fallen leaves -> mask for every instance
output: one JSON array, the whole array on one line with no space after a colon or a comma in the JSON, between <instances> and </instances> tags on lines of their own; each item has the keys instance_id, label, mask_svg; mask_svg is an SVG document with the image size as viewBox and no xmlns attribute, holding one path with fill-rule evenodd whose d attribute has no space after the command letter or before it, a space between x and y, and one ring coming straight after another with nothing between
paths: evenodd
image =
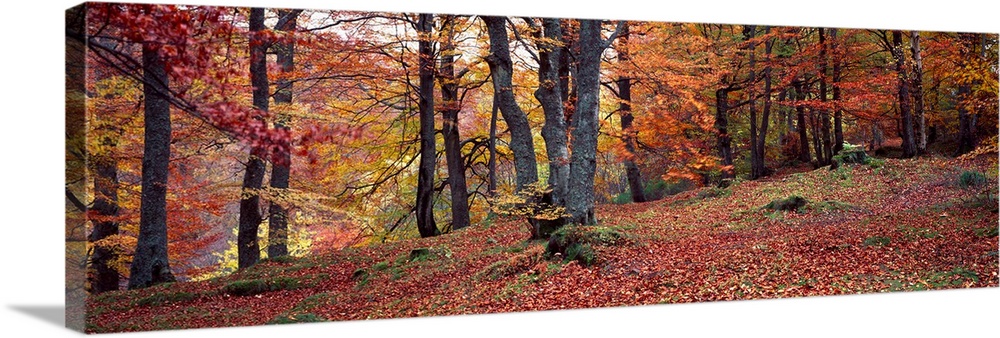
<instances>
[{"instance_id":1,"label":"fallen leaves","mask_svg":"<svg viewBox=\"0 0 1000 338\"><path fill-rule=\"evenodd\" d=\"M544 242L528 242L520 219L502 220L489 227L473 226L462 231L429 239L414 239L330 252L285 263L269 262L237 274L205 282L173 284L144 290L111 292L88 302L90 331L103 332L263 324L280 319L352 320L713 301L998 286L997 238L981 230L997 224L995 209L973 203L976 192L941 183L961 171L952 166L890 160L879 172L866 167L851 167L852 186L829 184L837 173L821 170L734 185L725 197L702 199L692 192L649 203L600 206L597 211L604 226L624 232L631 240L613 245L594 247L599 263L589 267L555 258L543 259ZM232 297L218 291L229 282L275 275L300 281L301 288L262 293L251 297ZM853 208L778 212L781 218L759 209L769 201L796 193L812 201L849 201ZM160 293L171 302L133 307L135 301ZM410 250L420 247L433 249L426 259L407 260ZM363 283L350 277L361 268L370 272Z\"/></svg>"}]
</instances>

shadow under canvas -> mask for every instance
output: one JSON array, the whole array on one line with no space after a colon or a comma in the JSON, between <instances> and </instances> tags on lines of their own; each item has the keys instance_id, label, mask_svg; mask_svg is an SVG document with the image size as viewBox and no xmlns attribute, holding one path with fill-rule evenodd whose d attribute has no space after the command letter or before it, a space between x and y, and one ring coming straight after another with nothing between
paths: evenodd
<instances>
[{"instance_id":1,"label":"shadow under canvas","mask_svg":"<svg viewBox=\"0 0 1000 338\"><path fill-rule=\"evenodd\" d=\"M48 323L63 327L65 324L65 306L61 305L11 305L10 308L15 310L42 320Z\"/></svg>"}]
</instances>

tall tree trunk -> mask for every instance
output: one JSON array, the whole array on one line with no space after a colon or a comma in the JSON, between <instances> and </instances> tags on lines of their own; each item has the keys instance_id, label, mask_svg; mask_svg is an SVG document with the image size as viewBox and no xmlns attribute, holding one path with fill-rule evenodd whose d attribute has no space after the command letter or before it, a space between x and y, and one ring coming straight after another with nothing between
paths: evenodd
<instances>
[{"instance_id":1,"label":"tall tree trunk","mask_svg":"<svg viewBox=\"0 0 1000 338\"><path fill-rule=\"evenodd\" d=\"M969 106L965 101L971 93L971 85L967 83L963 83L958 86L957 95L957 108L959 121L958 148L955 155L958 156L969 152L975 149L973 129L974 123L972 117L973 113L970 111Z\"/></svg>"},{"instance_id":2,"label":"tall tree trunk","mask_svg":"<svg viewBox=\"0 0 1000 338\"><path fill-rule=\"evenodd\" d=\"M805 107L801 105L806 97L803 84L800 82L794 82L794 86L796 94L796 99L800 104L796 106L797 120L797 130L799 134L799 143L800 147L799 156L799 160L804 163L807 163L811 161L811 157L809 147L809 141L807 133L806 118Z\"/></svg>"},{"instance_id":3,"label":"tall tree trunk","mask_svg":"<svg viewBox=\"0 0 1000 338\"><path fill-rule=\"evenodd\" d=\"M259 191L262 187L266 166L263 158L264 153L259 147L251 145L251 148L244 174L240 204L240 210L237 239L238 253L238 269L244 269L254 265L260 260L260 250L257 235L262 218L260 211L260 196ZM252 89L252 103L255 109L262 113L267 112L269 108L269 84L267 76L266 54L267 44L262 34L264 28L264 8L252 8L249 20L250 36L250 73ZM260 119L259 115L254 119Z\"/></svg>"},{"instance_id":4,"label":"tall tree trunk","mask_svg":"<svg viewBox=\"0 0 1000 338\"><path fill-rule=\"evenodd\" d=\"M816 154L816 162L814 166L817 167L822 166L824 161L823 159L824 155L823 145L820 136L820 127L819 114L817 111L810 109L809 116L810 121L809 122L811 128L813 141L814 150Z\"/></svg>"},{"instance_id":5,"label":"tall tree trunk","mask_svg":"<svg viewBox=\"0 0 1000 338\"><path fill-rule=\"evenodd\" d=\"M632 114L631 105L631 85L632 81L631 77L626 74L618 77L617 84L620 102L619 109L621 116L621 124L623 135L623 142L628 153L628 157L623 161L625 166L629 189L633 202L646 202L647 200L644 194L642 182L641 173L634 159L636 155L636 139L637 133L633 125L634 118ZM630 61L631 56L629 52L628 42L630 33L627 22L622 28L617 49L619 63L626 64Z\"/></svg>"},{"instance_id":6,"label":"tall tree trunk","mask_svg":"<svg viewBox=\"0 0 1000 338\"><path fill-rule=\"evenodd\" d=\"M779 134L778 136L782 146L786 144L788 134L795 131L793 115L790 110L782 104L783 108L779 111L780 113L778 120L779 125L783 123L786 127L779 130ZM777 100L783 102L787 100L790 96L788 88L783 88L779 93Z\"/></svg>"},{"instance_id":7,"label":"tall tree trunk","mask_svg":"<svg viewBox=\"0 0 1000 338\"><path fill-rule=\"evenodd\" d=\"M540 202L547 203L553 207L565 207L569 189L570 163L565 107L562 94L565 92L559 72L562 66L560 62L566 52L559 44L564 40L561 19L544 18L542 26L543 32L535 37L541 38L544 33L544 39L539 39L538 46L539 70L538 69L539 86L533 94L542 106L545 120L542 130L542 134L545 144L549 165L548 185L550 190L548 199ZM531 238L535 239L548 237L554 231L565 223L565 219L561 218L554 220L529 219L532 229Z\"/></svg>"},{"instance_id":8,"label":"tall tree trunk","mask_svg":"<svg viewBox=\"0 0 1000 338\"><path fill-rule=\"evenodd\" d=\"M570 83L571 77L570 70L572 61L570 47L575 44L576 39L567 28L571 24L569 20L560 20L560 29L562 33L560 41L564 44L558 48L559 52L557 60L558 68L557 72L559 77L559 83L561 91L560 96L565 106L569 103L570 95Z\"/></svg>"},{"instance_id":9,"label":"tall tree trunk","mask_svg":"<svg viewBox=\"0 0 1000 338\"><path fill-rule=\"evenodd\" d=\"M580 20L579 42L581 51L578 64L577 89L578 94L577 109L571 120L572 136L572 148L569 184L570 189L567 198L567 211L570 215L570 222L585 225L597 224L597 220L594 213L594 177L596 169L596 153L599 124L598 116L599 112L600 72L601 55L605 47L601 35L601 22L597 20Z\"/></svg>"},{"instance_id":10,"label":"tall tree trunk","mask_svg":"<svg viewBox=\"0 0 1000 338\"><path fill-rule=\"evenodd\" d=\"M917 124L917 140L916 138L917 153L922 154L926 153L928 140L927 133L926 119L924 112L924 104L922 78L922 63L920 39L920 35L918 31L910 31L911 43L911 53L913 61L912 67L911 92L913 103L913 115Z\"/></svg>"},{"instance_id":11,"label":"tall tree trunk","mask_svg":"<svg viewBox=\"0 0 1000 338\"><path fill-rule=\"evenodd\" d=\"M542 131L549 163L549 174L548 183L551 189L552 206L564 206L568 187L568 180L570 172L570 162L568 148L567 125L562 97L563 89L559 75L560 63L564 51L559 44L563 39L560 19L545 18L543 22L544 37L539 44L539 86L534 95L541 105L544 113L545 121Z\"/></svg>"},{"instance_id":12,"label":"tall tree trunk","mask_svg":"<svg viewBox=\"0 0 1000 338\"><path fill-rule=\"evenodd\" d=\"M733 163L731 145L731 137L728 131L728 113L729 105L728 98L729 88L716 89L716 112L714 126L718 134L717 139L717 149L723 166L731 167ZM730 179L734 177L733 173L731 169L722 170L720 185L725 185Z\"/></svg>"},{"instance_id":13,"label":"tall tree trunk","mask_svg":"<svg viewBox=\"0 0 1000 338\"><path fill-rule=\"evenodd\" d=\"M975 112L971 110L971 106L969 103L972 93L972 81L968 80L963 80L958 83L957 94L955 98L955 103L958 114L959 123L958 144L958 148L955 155L958 156L969 152L975 149ZM961 62L961 69L968 69L971 65L971 60L977 57L976 48L978 43L975 34L967 33L959 34Z\"/></svg>"},{"instance_id":14,"label":"tall tree trunk","mask_svg":"<svg viewBox=\"0 0 1000 338\"><path fill-rule=\"evenodd\" d=\"M830 36L833 41L833 49L837 55L834 59L832 79L834 83L832 97L833 101L837 104L834 115L834 138L833 153L839 153L843 148L844 141L843 130L843 110L840 106L841 94L840 82L841 78L842 64L839 48L839 43L837 39L838 29L830 28Z\"/></svg>"},{"instance_id":15,"label":"tall tree trunk","mask_svg":"<svg viewBox=\"0 0 1000 338\"><path fill-rule=\"evenodd\" d=\"M165 63L159 53L159 47L153 43L145 43L142 47L144 110L144 146L142 163L139 234L130 272L128 288L133 289L143 288L175 280L169 265L167 241L167 231L166 196L169 170L171 131L169 104L167 97L169 85Z\"/></svg>"},{"instance_id":16,"label":"tall tree trunk","mask_svg":"<svg viewBox=\"0 0 1000 338\"><path fill-rule=\"evenodd\" d=\"M902 33L895 29L892 33L892 40L893 48L892 53L895 60L898 77L899 80L897 97L900 111L901 123L901 133L902 140L903 158L910 158L915 156L917 151L913 133L913 119L911 111L911 96L909 90L910 84L908 80L908 71L905 66L905 56L902 46Z\"/></svg>"},{"instance_id":17,"label":"tall tree trunk","mask_svg":"<svg viewBox=\"0 0 1000 338\"><path fill-rule=\"evenodd\" d=\"M288 210L279 203L272 201L269 206L268 237L268 257L273 258L288 255ZM272 171L269 184L271 188L279 190L282 194L286 193L289 186L290 168L291 161L290 144L287 140L282 140L279 145L280 151L277 155L277 159L272 165ZM282 73L286 74L294 70L294 42L280 42L274 45L278 64ZM278 104L291 104L293 96L293 84L283 77L276 81L276 91L274 95L274 101ZM279 30L288 33L295 32L297 17L300 11L294 11L278 10L279 20L275 27ZM281 130L289 130L287 124L290 120L290 116L280 114L275 122L275 128Z\"/></svg>"},{"instance_id":18,"label":"tall tree trunk","mask_svg":"<svg viewBox=\"0 0 1000 338\"><path fill-rule=\"evenodd\" d=\"M763 165L757 156L758 152L758 126L756 106L756 100L757 94L754 89L756 82L756 58L755 53L756 43L750 43L745 46L746 52L748 59L748 66L749 70L748 77L752 83L747 88L748 103L750 140L749 144L750 148L750 155L751 169L750 178L754 180L763 176ZM756 34L756 26L752 25L743 25L743 40L748 41L754 38Z\"/></svg>"},{"instance_id":19,"label":"tall tree trunk","mask_svg":"<svg viewBox=\"0 0 1000 338\"><path fill-rule=\"evenodd\" d=\"M102 245L98 241L119 234L119 225L115 219L118 215L118 190L119 186L118 173L118 162L114 155L106 150L98 156L90 156L95 166L94 188L95 198L91 209L97 216L88 240L94 248L90 259L92 270L88 275L90 283L91 293L96 294L119 289L120 274L110 265L116 258L114 250L108 246ZM105 135L100 137L102 148L110 150L117 148L117 138L121 135ZM118 131L108 133L118 134Z\"/></svg>"},{"instance_id":20,"label":"tall tree trunk","mask_svg":"<svg viewBox=\"0 0 1000 338\"><path fill-rule=\"evenodd\" d=\"M521 190L524 186L538 181L537 165L535 156L532 132L526 115L520 108L517 103L513 92L512 81L513 68L511 58L506 26L506 17L481 16L487 27L490 43L490 54L486 58L491 74L494 91L498 93L500 111L509 128L511 135L510 148L513 153L516 176L517 189Z\"/></svg>"},{"instance_id":21,"label":"tall tree trunk","mask_svg":"<svg viewBox=\"0 0 1000 338\"><path fill-rule=\"evenodd\" d=\"M830 114L828 109L824 107L819 113L821 132L822 158L819 162L821 167L822 166L831 164L833 152L832 150ZM821 64L820 85L820 94L821 102L825 103L828 101L827 82L828 61L827 52L828 47L826 41L824 28L819 28L820 60Z\"/></svg>"},{"instance_id":22,"label":"tall tree trunk","mask_svg":"<svg viewBox=\"0 0 1000 338\"><path fill-rule=\"evenodd\" d=\"M764 102L761 115L761 120L757 138L750 140L756 143L753 163L752 174L753 178L759 178L767 175L766 161L766 139L769 127L770 112L772 107L771 94L771 88L772 84L770 63L773 44L773 39L768 39L765 43L765 59L767 63L764 70ZM767 28L768 32L771 28Z\"/></svg>"},{"instance_id":23,"label":"tall tree trunk","mask_svg":"<svg viewBox=\"0 0 1000 338\"><path fill-rule=\"evenodd\" d=\"M439 73L439 80L441 89L443 125L442 131L448 170L448 183L451 191L452 211L452 230L460 229L470 225L468 198L464 164L462 160L458 115L460 111L458 92L458 80L455 75L454 64L454 56L456 52L453 40L455 32L455 16L445 16L443 32L444 39L441 50L441 67Z\"/></svg>"},{"instance_id":24,"label":"tall tree trunk","mask_svg":"<svg viewBox=\"0 0 1000 338\"><path fill-rule=\"evenodd\" d=\"M489 149L488 168L488 189L490 197L495 197L496 193L497 185L496 170L497 172L496 157L496 144L497 130L498 108L498 94L494 92L492 103L488 145Z\"/></svg>"},{"instance_id":25,"label":"tall tree trunk","mask_svg":"<svg viewBox=\"0 0 1000 338\"><path fill-rule=\"evenodd\" d=\"M432 14L421 13L417 23L417 29L419 36L418 48L419 58L419 97L420 143L420 156L416 202L416 216L418 230L422 238L439 235L433 216L433 185L436 162L434 118L434 68L433 43L430 36L432 31L434 18Z\"/></svg>"}]
</instances>

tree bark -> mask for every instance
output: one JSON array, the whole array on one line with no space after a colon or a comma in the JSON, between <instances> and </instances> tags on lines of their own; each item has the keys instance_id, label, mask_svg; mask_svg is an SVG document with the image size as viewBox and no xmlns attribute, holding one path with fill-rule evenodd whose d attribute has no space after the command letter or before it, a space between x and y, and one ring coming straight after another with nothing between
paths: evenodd
<instances>
[{"instance_id":1,"label":"tree bark","mask_svg":"<svg viewBox=\"0 0 1000 338\"><path fill-rule=\"evenodd\" d=\"M575 43L576 39L570 33L568 28L570 24L570 20L561 20L560 27L563 34L561 40L564 44L558 48L559 54L557 59L558 67L557 71L559 78L559 83L561 91L560 96L565 107L571 107L570 96L571 77L570 70L572 65L571 54L571 48ZM564 111L567 120L572 113L568 111Z\"/></svg>"},{"instance_id":2,"label":"tree bark","mask_svg":"<svg viewBox=\"0 0 1000 338\"><path fill-rule=\"evenodd\" d=\"M818 165L823 166L831 164L833 155L831 137L831 127L829 110L824 106L819 112L821 135L821 140L822 152L817 151L818 158L821 158ZM824 28L819 28L820 60L821 64L820 77L820 100L824 103L828 102L827 80L828 62L827 51L828 47L826 41Z\"/></svg>"},{"instance_id":3,"label":"tree bark","mask_svg":"<svg viewBox=\"0 0 1000 338\"><path fill-rule=\"evenodd\" d=\"M526 115L517 104L512 86L513 65L512 64L506 26L506 21L505 17L481 16L486 25L490 41L490 54L486 58L491 73L494 90L498 95L499 107L503 118L506 122L511 134L510 148L513 153L516 176L517 189L521 190L524 186L538 181L537 165L535 156L532 132Z\"/></svg>"},{"instance_id":4,"label":"tree bark","mask_svg":"<svg viewBox=\"0 0 1000 338\"><path fill-rule=\"evenodd\" d=\"M809 123L812 130L813 148L816 154L816 162L814 163L814 167L818 167L822 166L824 161L823 159L824 155L823 146L820 136L820 126L819 115L817 111L810 109L809 116Z\"/></svg>"},{"instance_id":5,"label":"tree bark","mask_svg":"<svg viewBox=\"0 0 1000 338\"><path fill-rule=\"evenodd\" d=\"M916 134L916 150L918 154L922 154L926 153L928 140L927 133L926 119L924 111L924 104L922 78L922 63L920 39L920 35L918 31L910 31L911 53L913 61L912 67L911 92L913 103L913 115L917 123Z\"/></svg>"},{"instance_id":6,"label":"tree bark","mask_svg":"<svg viewBox=\"0 0 1000 338\"><path fill-rule=\"evenodd\" d=\"M765 59L768 63L764 70L764 101L759 129L756 137L750 141L756 142L755 151L752 155L753 159L752 168L752 179L768 176L766 165L766 139L769 127L769 122L772 105L771 96L771 88L772 84L770 63L773 44L773 39L768 39L765 43ZM770 32L770 27L766 29Z\"/></svg>"},{"instance_id":7,"label":"tree bark","mask_svg":"<svg viewBox=\"0 0 1000 338\"><path fill-rule=\"evenodd\" d=\"M257 235L262 218L260 211L260 193L266 168L263 151L259 147L251 145L250 151L243 178L237 239L238 269L244 269L256 264L260 258L260 249ZM263 118L259 115L269 110L269 84L267 76L266 54L267 44L261 33L264 29L264 8L252 8L249 20L250 36L250 73L252 89L252 104L259 114L253 118L258 119Z\"/></svg>"},{"instance_id":8,"label":"tree bark","mask_svg":"<svg viewBox=\"0 0 1000 338\"><path fill-rule=\"evenodd\" d=\"M633 125L634 118L631 107L631 90L632 78L626 74L618 76L617 84L620 102L619 107L623 139L628 156L623 162L626 170L626 175L630 192L633 202L646 202L647 200L644 194L642 182L641 173L634 159L636 155L636 146L635 142L637 133ZM627 22L622 28L619 38L620 39L617 50L619 63L626 64L630 61L630 57L628 42L630 33Z\"/></svg>"},{"instance_id":9,"label":"tree bark","mask_svg":"<svg viewBox=\"0 0 1000 338\"><path fill-rule=\"evenodd\" d=\"M571 121L572 135L572 148L569 184L570 189L567 198L567 211L570 215L570 222L585 225L597 224L594 212L594 177L596 169L596 153L599 124L598 116L599 112L600 72L601 55L605 47L601 35L601 22L597 20L580 20L579 40L581 48L577 75L578 94L577 109Z\"/></svg>"},{"instance_id":10,"label":"tree bark","mask_svg":"<svg viewBox=\"0 0 1000 338\"><path fill-rule=\"evenodd\" d=\"M497 169L496 148L497 126L498 114L498 94L494 93L492 102L489 132L489 138L488 181L488 191L491 197L496 197L497 182L496 173Z\"/></svg>"},{"instance_id":11,"label":"tree bark","mask_svg":"<svg viewBox=\"0 0 1000 338\"><path fill-rule=\"evenodd\" d=\"M731 137L728 131L728 114L729 104L728 99L729 89L725 88L716 90L716 112L714 126L718 134L717 139L717 149L723 166L731 167L733 163L731 145ZM725 185L727 181L734 177L733 173L731 169L727 169L722 171L720 178L720 185Z\"/></svg>"},{"instance_id":12,"label":"tree bark","mask_svg":"<svg viewBox=\"0 0 1000 338\"><path fill-rule=\"evenodd\" d=\"M756 43L751 43L744 46L748 59L748 67L749 69L748 78L752 82L747 86L748 108L750 121L749 122L750 142L749 140L751 169L750 179L756 179L763 176L763 167L762 158L758 158L758 152L759 145L757 141L759 137L758 124L758 117L756 109L756 93L753 89L756 82L756 64L755 53ZM748 41L754 38L756 34L756 26L752 25L743 25L743 40Z\"/></svg>"},{"instance_id":13,"label":"tree bark","mask_svg":"<svg viewBox=\"0 0 1000 338\"><path fill-rule=\"evenodd\" d=\"M840 84L842 68L842 63L839 56L839 44L837 39L838 29L830 28L830 36L833 41L833 49L838 56L834 58L833 71L832 77L833 83L833 101L838 105L834 112L834 138L833 153L839 153L843 148L844 141L843 130L843 110L840 106L841 94Z\"/></svg>"},{"instance_id":14,"label":"tree bark","mask_svg":"<svg viewBox=\"0 0 1000 338\"><path fill-rule=\"evenodd\" d=\"M549 162L549 174L548 183L551 190L552 206L565 206L565 201L568 188L568 180L570 172L570 162L568 148L567 125L564 113L562 97L563 90L560 77L558 73L563 52L559 44L563 39L560 19L551 19L547 18L542 20L545 40L539 43L539 86L534 94L541 105L544 113L545 123L542 129L542 133Z\"/></svg>"},{"instance_id":15,"label":"tree bark","mask_svg":"<svg viewBox=\"0 0 1000 338\"><path fill-rule=\"evenodd\" d=\"M971 110L968 102L972 93L972 82L968 80L959 81L956 98L955 99L959 122L958 147L955 155L958 156L969 152L975 149L975 112ZM967 33L959 33L959 39L961 46L960 52L961 58L961 69L967 69L971 65L971 60L977 57L975 52L977 43L975 34Z\"/></svg>"},{"instance_id":16,"label":"tree bark","mask_svg":"<svg viewBox=\"0 0 1000 338\"><path fill-rule=\"evenodd\" d=\"M804 163L808 163L811 161L811 157L809 147L809 141L807 133L806 118L805 107L801 105L806 97L803 84L800 82L795 82L794 84L796 95L796 99L800 104L796 106L797 124L797 130L799 134L799 141L800 147L799 156L799 160Z\"/></svg>"},{"instance_id":17,"label":"tree bark","mask_svg":"<svg viewBox=\"0 0 1000 338\"><path fill-rule=\"evenodd\" d=\"M139 232L128 284L129 289L143 288L175 280L170 268L168 256L166 198L170 157L171 127L169 105L167 97L169 85L165 63L159 53L159 46L150 42L142 45L144 110L144 146L142 164Z\"/></svg>"},{"instance_id":18,"label":"tree bark","mask_svg":"<svg viewBox=\"0 0 1000 338\"><path fill-rule=\"evenodd\" d=\"M420 156L416 202L417 227L421 237L429 237L439 235L433 216L433 185L436 162L434 118L434 75L435 69L433 51L433 43L430 36L433 26L433 14L421 13L417 23L417 29L419 36L418 48L419 58L419 97L420 143Z\"/></svg>"},{"instance_id":19,"label":"tree bark","mask_svg":"<svg viewBox=\"0 0 1000 338\"><path fill-rule=\"evenodd\" d=\"M448 173L448 184L451 190L452 212L452 230L464 228L470 225L468 198L468 192L466 184L465 167L462 159L458 115L460 111L458 92L458 80L455 75L454 64L454 56L456 52L453 40L454 36L454 16L445 16L444 20L443 37L441 52L441 67L439 73L439 79L441 91L443 124L442 132L443 136Z\"/></svg>"},{"instance_id":20,"label":"tree bark","mask_svg":"<svg viewBox=\"0 0 1000 338\"><path fill-rule=\"evenodd\" d=\"M899 81L897 97L899 106L901 121L901 134L902 140L903 158L910 158L915 156L917 151L913 133L913 120L911 110L911 96L909 90L910 84L908 80L908 71L905 66L905 55L902 48L902 32L895 29L892 33L892 40L893 48L892 53L896 63L895 67L897 72Z\"/></svg>"},{"instance_id":21,"label":"tree bark","mask_svg":"<svg viewBox=\"0 0 1000 338\"><path fill-rule=\"evenodd\" d=\"M269 206L268 215L268 257L273 258L288 255L288 210L279 203L272 201ZM269 186L277 191L282 196L286 195L289 184L291 159L290 144L288 140L281 140L279 144L279 151L273 164L270 179ZM283 42L275 43L274 47L277 60L281 72L286 74L294 70L294 42ZM274 94L274 101L278 104L291 104L293 97L293 83L282 77L276 81L276 90ZM276 25L276 29L288 33L294 32L297 26L296 22L299 11L278 10L279 21ZM286 115L278 115L274 125L277 130L289 130L287 124L291 118Z\"/></svg>"}]
</instances>

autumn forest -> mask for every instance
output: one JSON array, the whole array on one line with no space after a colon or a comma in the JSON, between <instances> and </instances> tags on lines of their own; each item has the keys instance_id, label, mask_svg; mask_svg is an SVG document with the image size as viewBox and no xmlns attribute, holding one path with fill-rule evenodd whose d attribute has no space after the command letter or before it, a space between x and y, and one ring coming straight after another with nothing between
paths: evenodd
<instances>
[{"instance_id":1,"label":"autumn forest","mask_svg":"<svg viewBox=\"0 0 1000 338\"><path fill-rule=\"evenodd\" d=\"M379 12L90 3L66 11L66 287L70 325L90 333L424 316L998 286L998 34Z\"/></svg>"}]
</instances>

